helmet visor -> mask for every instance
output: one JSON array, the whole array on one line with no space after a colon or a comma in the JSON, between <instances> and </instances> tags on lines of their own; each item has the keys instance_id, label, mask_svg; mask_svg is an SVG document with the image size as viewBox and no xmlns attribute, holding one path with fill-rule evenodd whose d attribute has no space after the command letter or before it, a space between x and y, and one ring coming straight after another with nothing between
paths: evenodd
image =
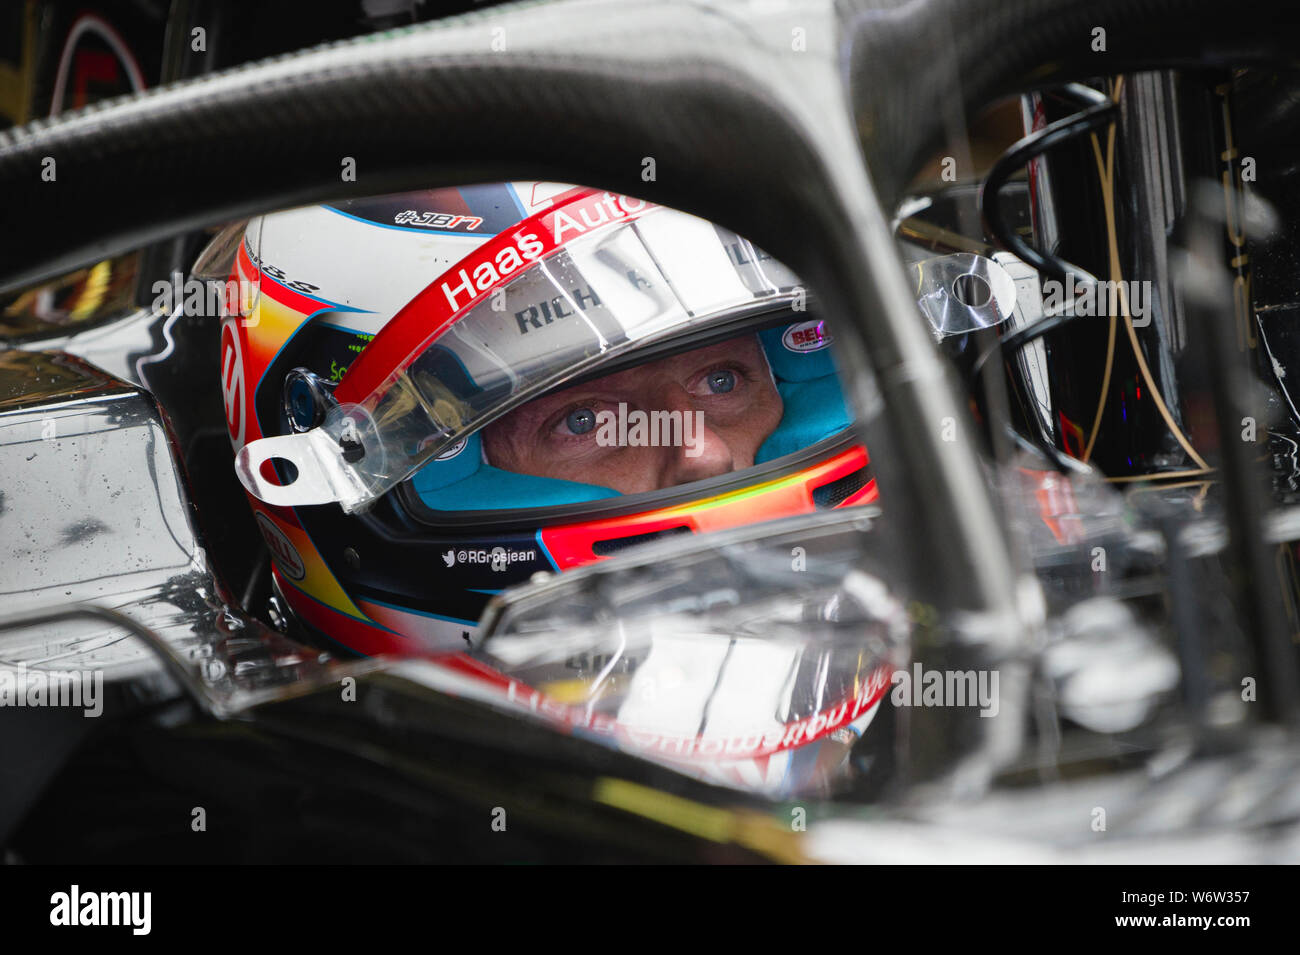
<instances>
[{"instance_id":1,"label":"helmet visor","mask_svg":"<svg viewBox=\"0 0 1300 955\"><path fill-rule=\"evenodd\" d=\"M269 503L289 506L337 501L349 512L363 508L466 436L539 394L596 370L645 345L718 328L755 313L782 307L801 308L806 296L793 273L740 237L698 218L631 199L583 190L485 244L426 288L385 327L343 378L321 426L309 432L252 442L241 451L236 467L249 490ZM297 478L286 485L267 480L261 465L274 458L290 461Z\"/></svg>"}]
</instances>

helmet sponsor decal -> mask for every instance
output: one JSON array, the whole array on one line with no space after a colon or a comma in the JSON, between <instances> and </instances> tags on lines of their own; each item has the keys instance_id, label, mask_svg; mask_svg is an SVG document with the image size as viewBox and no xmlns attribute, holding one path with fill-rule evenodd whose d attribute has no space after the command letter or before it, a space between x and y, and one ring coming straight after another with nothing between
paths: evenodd
<instances>
[{"instance_id":1,"label":"helmet sponsor decal","mask_svg":"<svg viewBox=\"0 0 1300 955\"><path fill-rule=\"evenodd\" d=\"M791 326L786 330L782 337L783 346L789 351L799 353L818 351L831 343L832 338L823 321L810 321Z\"/></svg>"},{"instance_id":2,"label":"helmet sponsor decal","mask_svg":"<svg viewBox=\"0 0 1300 955\"><path fill-rule=\"evenodd\" d=\"M602 304L599 294L590 286L570 288L568 297L560 296L530 304L514 314L519 334L527 334L532 329L541 329L544 324L549 324L558 319L568 318L575 314L574 306L584 312L593 306L598 307Z\"/></svg>"},{"instance_id":3,"label":"helmet sponsor decal","mask_svg":"<svg viewBox=\"0 0 1300 955\"><path fill-rule=\"evenodd\" d=\"M277 567L289 578L296 581L302 580L305 575L305 566L296 548L280 528L262 512L256 512L256 521Z\"/></svg>"},{"instance_id":4,"label":"helmet sponsor decal","mask_svg":"<svg viewBox=\"0 0 1300 955\"><path fill-rule=\"evenodd\" d=\"M422 212L412 209L407 209L396 214L393 219L394 224L432 229L453 229L462 226L468 231L477 230L485 221L480 217L442 212Z\"/></svg>"},{"instance_id":5,"label":"helmet sponsor decal","mask_svg":"<svg viewBox=\"0 0 1300 955\"><path fill-rule=\"evenodd\" d=\"M533 549L519 549L497 546L490 550L469 548L450 549L440 555L444 563L448 569L457 565L485 565L495 572L504 572L512 564L524 562L534 562L537 558L537 551Z\"/></svg>"},{"instance_id":6,"label":"helmet sponsor decal","mask_svg":"<svg viewBox=\"0 0 1300 955\"><path fill-rule=\"evenodd\" d=\"M509 228L519 222L521 211L511 183L486 183L479 185L423 190L399 194L362 197L332 201L325 208L357 220L386 228L395 228L408 231L488 237Z\"/></svg>"},{"instance_id":7,"label":"helmet sponsor decal","mask_svg":"<svg viewBox=\"0 0 1300 955\"><path fill-rule=\"evenodd\" d=\"M539 258L543 258L578 237L603 226L634 220L657 206L642 200L610 193L583 190L575 193L572 198L520 222L518 226L484 243L406 304L348 369L335 396L341 402L356 402L377 391L409 356L421 354L430 342L439 336L456 317L487 297L491 290ZM629 280L636 284L638 276L629 276Z\"/></svg>"},{"instance_id":8,"label":"helmet sponsor decal","mask_svg":"<svg viewBox=\"0 0 1300 955\"><path fill-rule=\"evenodd\" d=\"M235 321L227 321L223 326L221 340L221 387L228 429L237 451L245 445L247 410L244 383L244 363Z\"/></svg>"},{"instance_id":9,"label":"helmet sponsor decal","mask_svg":"<svg viewBox=\"0 0 1300 955\"><path fill-rule=\"evenodd\" d=\"M457 457L465 448L468 442L468 437L460 439L434 458L435 461L445 461Z\"/></svg>"},{"instance_id":10,"label":"helmet sponsor decal","mask_svg":"<svg viewBox=\"0 0 1300 955\"><path fill-rule=\"evenodd\" d=\"M244 250L250 261L260 272L288 288L308 295L319 290L320 286L296 278L292 278L282 269L265 261L260 254L252 249L250 244L247 240L244 245Z\"/></svg>"},{"instance_id":11,"label":"helmet sponsor decal","mask_svg":"<svg viewBox=\"0 0 1300 955\"><path fill-rule=\"evenodd\" d=\"M825 703L818 712L800 719L746 732L717 735L672 735L627 725L611 714L594 712L589 705L572 706L531 687L512 678L504 688L507 701L568 729L582 729L619 740L633 751L673 761L689 762L700 759L732 759L768 756L809 744L853 723L880 702L891 684L893 665L881 663L848 695Z\"/></svg>"},{"instance_id":12,"label":"helmet sponsor decal","mask_svg":"<svg viewBox=\"0 0 1300 955\"><path fill-rule=\"evenodd\" d=\"M454 313L475 302L478 296L489 290L504 279L550 250L534 231L524 232L521 228L511 235L513 242L500 248L492 258L480 258L472 268L460 267L455 276L439 281L438 286L445 296L450 310ZM459 297L462 292L467 296L463 303Z\"/></svg>"}]
</instances>

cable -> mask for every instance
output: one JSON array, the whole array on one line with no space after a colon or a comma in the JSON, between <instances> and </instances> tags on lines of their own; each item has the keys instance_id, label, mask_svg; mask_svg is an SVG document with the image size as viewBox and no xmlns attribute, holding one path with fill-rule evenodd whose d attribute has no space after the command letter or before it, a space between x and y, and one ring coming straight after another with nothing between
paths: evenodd
<instances>
[{"instance_id":1,"label":"cable","mask_svg":"<svg viewBox=\"0 0 1300 955\"><path fill-rule=\"evenodd\" d=\"M1039 130L1032 132L1017 142L994 163L981 187L978 200L986 230L1005 248L1042 273L1066 283L1072 273L1077 281L1093 284L1098 280L1085 270L1052 254L1040 252L1013 231L1003 219L998 202L1000 194L1012 175L1035 158L1058 145L1111 124L1118 104L1105 94L1081 84L1069 84L1060 90L1060 94L1084 107L1082 111L1056 121Z\"/></svg>"},{"instance_id":2,"label":"cable","mask_svg":"<svg viewBox=\"0 0 1300 955\"><path fill-rule=\"evenodd\" d=\"M1082 461L1089 461L1099 433L1113 370L1117 328L1117 317L1111 313L1109 320L1107 354L1097 406L1091 431L1085 445ZM1090 137L1103 194L1103 203L1112 217L1108 221L1108 228L1113 227L1114 167L1114 152L1116 127L1114 123L1108 128L1106 159L1103 163L1099 139L1095 131ZM1124 76L1116 77L1111 96L1118 104L1123 88Z\"/></svg>"},{"instance_id":3,"label":"cable","mask_svg":"<svg viewBox=\"0 0 1300 955\"><path fill-rule=\"evenodd\" d=\"M1206 461L1196 450L1173 417L1167 406L1150 370L1137 336L1130 311L1118 246L1118 230L1115 207L1112 153L1108 158L1106 173L1103 183L1103 202L1106 221L1110 277L1119 293L1120 308L1131 347L1141 375L1158 412L1175 439L1196 465L1204 471L1212 470ZM1099 429L1101 414L1100 402L1104 402L1104 391L1100 400L1094 428ZM1095 157L1100 161L1100 148L1094 137ZM1117 99L1122 88L1118 82L1114 93ZM1108 356L1107 373L1110 369L1110 356ZM1114 330L1114 316L1112 316L1112 335ZM1107 148L1113 147L1113 140Z\"/></svg>"},{"instance_id":4,"label":"cable","mask_svg":"<svg viewBox=\"0 0 1300 955\"><path fill-rule=\"evenodd\" d=\"M1086 270L1054 255L1040 252L1018 235L1003 220L998 202L1001 191L1007 184L1012 174L1043 153L1063 143L1113 123L1117 102L1107 95L1082 84L1067 84L1058 93L1084 107L1081 111L1056 121L1023 137L995 162L981 187L978 201L986 229L1002 246L1042 273L1054 277L1068 286L1072 280L1076 285L1095 286L1099 280ZM983 352L975 362L972 375L977 378L990 357L995 353L1014 352L1031 341L1076 319L1072 311L1045 316L1008 336L1000 339ZM1050 458L1062 473L1086 471L1086 466L1058 449L1055 444L1038 436L1032 445ZM1025 446L1025 439L1008 424L1009 431L1015 434L1018 446Z\"/></svg>"},{"instance_id":5,"label":"cable","mask_svg":"<svg viewBox=\"0 0 1300 955\"><path fill-rule=\"evenodd\" d=\"M1031 341L1073 321L1080 316L1072 312L1058 312L1044 317L991 344L975 361L972 371L972 376L977 377L985 364L995 354L1004 350L1016 351Z\"/></svg>"},{"instance_id":6,"label":"cable","mask_svg":"<svg viewBox=\"0 0 1300 955\"><path fill-rule=\"evenodd\" d=\"M1032 257L1030 264L1068 283L1070 273L1096 285L1099 279L1060 258L1039 253L1002 224L996 204L997 195L1013 170L1057 143L1112 121L1123 86L1123 76L1117 78L1111 96L1074 83L1062 91L1078 101L1091 103L1083 112L1064 118L1020 140L997 161L988 176L979 198L986 225L998 240L1023 258ZM1102 189L1107 228L1110 275L1119 290L1121 314L1140 373L1166 426L1200 470L1187 473L1200 474L1212 471L1180 429L1165 404L1139 345L1129 310L1118 253L1113 170L1115 127L1110 125L1105 162L1095 130L1092 134L1092 145ZM993 344L976 361L973 374L977 376L992 354L1018 350L1029 342L1075 319L1074 313L1058 313L1044 317ZM1107 359L1097 409L1082 460L1085 464L1090 458L1099 430L1113 365L1118 316L1111 315L1108 339ZM1039 440L1034 445L1047 454L1061 471L1080 469L1080 462L1058 450L1054 444Z\"/></svg>"},{"instance_id":7,"label":"cable","mask_svg":"<svg viewBox=\"0 0 1300 955\"><path fill-rule=\"evenodd\" d=\"M977 380L983 367L994 353L1001 354L1004 350L1017 351L1027 343L1072 321L1077 317L1074 313L1057 313L1043 318L993 343L977 358L972 371L972 378ZM1064 453L1052 443L1045 440L1030 442L1009 422L1004 426L1020 447L1032 447L1049 457L1060 472L1088 473L1089 469L1085 464Z\"/></svg>"}]
</instances>

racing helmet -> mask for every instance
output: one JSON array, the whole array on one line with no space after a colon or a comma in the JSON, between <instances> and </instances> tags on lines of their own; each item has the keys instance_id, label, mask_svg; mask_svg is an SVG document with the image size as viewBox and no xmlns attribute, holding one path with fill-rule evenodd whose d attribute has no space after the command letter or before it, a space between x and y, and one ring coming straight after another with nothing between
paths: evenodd
<instances>
[{"instance_id":1,"label":"racing helmet","mask_svg":"<svg viewBox=\"0 0 1300 955\"><path fill-rule=\"evenodd\" d=\"M272 557L274 586L302 626L359 654L425 655L466 649L491 595L542 573L562 572L673 534L703 532L874 500L875 485L828 347L832 336L792 272L744 239L707 221L630 197L558 183L516 182L422 191L336 202L256 218L225 238L230 280L242 293L222 321L221 384L238 473ZM484 436L508 416L550 395L701 349L728 351L730 344L760 352L771 387L780 395L780 418L742 468L630 494L608 485L599 469L565 477L511 470L493 457ZM606 437L615 442L690 440L689 414L620 408L601 423ZM590 430L593 416L584 407L576 421Z\"/></svg>"}]
</instances>

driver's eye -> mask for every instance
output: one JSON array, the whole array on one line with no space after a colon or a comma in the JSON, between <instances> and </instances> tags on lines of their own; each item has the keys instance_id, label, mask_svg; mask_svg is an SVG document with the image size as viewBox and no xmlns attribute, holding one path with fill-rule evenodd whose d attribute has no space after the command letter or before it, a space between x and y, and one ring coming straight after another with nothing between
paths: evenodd
<instances>
[{"instance_id":1,"label":"driver's eye","mask_svg":"<svg viewBox=\"0 0 1300 955\"><path fill-rule=\"evenodd\" d=\"M715 394L723 394L733 390L736 383L736 375L732 370L720 369L710 373L707 378L709 388Z\"/></svg>"},{"instance_id":2,"label":"driver's eye","mask_svg":"<svg viewBox=\"0 0 1300 955\"><path fill-rule=\"evenodd\" d=\"M575 435L589 433L596 425L596 414L589 408L579 408L569 413L565 420L568 430Z\"/></svg>"}]
</instances>

